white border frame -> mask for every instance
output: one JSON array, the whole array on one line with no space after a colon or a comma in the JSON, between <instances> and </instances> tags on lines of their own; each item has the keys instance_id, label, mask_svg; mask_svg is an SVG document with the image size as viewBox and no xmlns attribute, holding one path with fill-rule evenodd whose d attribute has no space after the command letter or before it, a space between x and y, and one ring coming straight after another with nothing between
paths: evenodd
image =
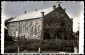
<instances>
[{"instance_id":1,"label":"white border frame","mask_svg":"<svg viewBox=\"0 0 85 55\"><path fill-rule=\"evenodd\" d=\"M84 17L82 18L80 20L80 27L79 40L79 53L63 53L66 54L84 54ZM4 20L2 16L1 15L2 20L1 18L1 54L4 54L4 23L5 18ZM62 54L60 53L39 53L42 54ZM22 54L40 54L38 53L19 53ZM5 53L6 54L18 54L16 53ZM74 2L76 1L71 1ZM65 0L64 2L66 2ZM68 2L70 2L69 0ZM81 2L83 2L82 0ZM84 12L83 15L84 16ZM61 2L61 1L60 0L60 2ZM80 1L79 0L79 2L80 2ZM80 38L80 36L81 36L81 37Z\"/></svg>"}]
</instances>

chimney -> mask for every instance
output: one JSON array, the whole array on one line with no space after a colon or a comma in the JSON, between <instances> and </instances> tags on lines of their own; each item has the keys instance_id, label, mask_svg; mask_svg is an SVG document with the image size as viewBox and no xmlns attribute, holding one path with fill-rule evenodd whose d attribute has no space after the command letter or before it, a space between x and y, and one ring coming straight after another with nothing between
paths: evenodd
<instances>
[{"instance_id":1,"label":"chimney","mask_svg":"<svg viewBox=\"0 0 85 55\"><path fill-rule=\"evenodd\" d=\"M24 11L24 14L26 14L26 11Z\"/></svg>"},{"instance_id":2,"label":"chimney","mask_svg":"<svg viewBox=\"0 0 85 55\"><path fill-rule=\"evenodd\" d=\"M34 10L37 12L37 9Z\"/></svg>"},{"instance_id":3,"label":"chimney","mask_svg":"<svg viewBox=\"0 0 85 55\"><path fill-rule=\"evenodd\" d=\"M56 5L55 5L52 6L54 10L56 7Z\"/></svg>"},{"instance_id":4,"label":"chimney","mask_svg":"<svg viewBox=\"0 0 85 55\"><path fill-rule=\"evenodd\" d=\"M73 23L73 18L71 18L71 19Z\"/></svg>"},{"instance_id":5,"label":"chimney","mask_svg":"<svg viewBox=\"0 0 85 55\"><path fill-rule=\"evenodd\" d=\"M42 17L44 17L44 13L46 13L42 11L41 13Z\"/></svg>"},{"instance_id":6,"label":"chimney","mask_svg":"<svg viewBox=\"0 0 85 55\"><path fill-rule=\"evenodd\" d=\"M58 7L60 7L60 4L58 4Z\"/></svg>"},{"instance_id":7,"label":"chimney","mask_svg":"<svg viewBox=\"0 0 85 55\"><path fill-rule=\"evenodd\" d=\"M66 8L64 8L64 11L66 11Z\"/></svg>"}]
</instances>

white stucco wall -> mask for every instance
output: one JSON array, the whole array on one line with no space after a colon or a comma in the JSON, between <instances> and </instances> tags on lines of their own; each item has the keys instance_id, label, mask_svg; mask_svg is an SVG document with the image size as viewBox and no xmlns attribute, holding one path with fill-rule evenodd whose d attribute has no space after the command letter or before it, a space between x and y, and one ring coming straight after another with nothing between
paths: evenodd
<instances>
[{"instance_id":1,"label":"white stucco wall","mask_svg":"<svg viewBox=\"0 0 85 55\"><path fill-rule=\"evenodd\" d=\"M8 28L8 32L9 36L13 36L16 37L16 31L18 31L19 37L23 36L28 39L40 39L42 34L42 18L38 18L36 19L32 19L20 21L12 22L9 23Z\"/></svg>"}]
</instances>

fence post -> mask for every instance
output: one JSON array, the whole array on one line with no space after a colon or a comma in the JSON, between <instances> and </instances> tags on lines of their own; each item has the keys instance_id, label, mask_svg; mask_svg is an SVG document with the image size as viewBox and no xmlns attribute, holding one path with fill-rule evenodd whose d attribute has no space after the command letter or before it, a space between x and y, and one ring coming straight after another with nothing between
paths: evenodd
<instances>
[{"instance_id":1,"label":"fence post","mask_svg":"<svg viewBox=\"0 0 85 55\"><path fill-rule=\"evenodd\" d=\"M39 46L38 51L40 54L41 52L41 48Z\"/></svg>"},{"instance_id":2,"label":"fence post","mask_svg":"<svg viewBox=\"0 0 85 55\"><path fill-rule=\"evenodd\" d=\"M74 53L77 53L78 49L77 51L77 47L74 46Z\"/></svg>"},{"instance_id":3,"label":"fence post","mask_svg":"<svg viewBox=\"0 0 85 55\"><path fill-rule=\"evenodd\" d=\"M19 52L19 45L18 47L18 54Z\"/></svg>"}]
</instances>

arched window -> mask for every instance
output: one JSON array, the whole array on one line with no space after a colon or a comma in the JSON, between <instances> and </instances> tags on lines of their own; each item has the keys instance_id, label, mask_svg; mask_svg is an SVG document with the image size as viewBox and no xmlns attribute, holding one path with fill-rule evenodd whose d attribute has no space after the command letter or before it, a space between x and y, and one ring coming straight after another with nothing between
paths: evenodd
<instances>
[{"instance_id":1,"label":"arched window","mask_svg":"<svg viewBox=\"0 0 85 55\"><path fill-rule=\"evenodd\" d=\"M13 34L13 30L11 28L11 37Z\"/></svg>"},{"instance_id":2,"label":"arched window","mask_svg":"<svg viewBox=\"0 0 85 55\"><path fill-rule=\"evenodd\" d=\"M40 31L40 25L38 25L38 31Z\"/></svg>"},{"instance_id":3,"label":"arched window","mask_svg":"<svg viewBox=\"0 0 85 55\"><path fill-rule=\"evenodd\" d=\"M38 20L35 25L35 32L37 35L40 31L40 25Z\"/></svg>"},{"instance_id":4,"label":"arched window","mask_svg":"<svg viewBox=\"0 0 85 55\"><path fill-rule=\"evenodd\" d=\"M30 32L30 36L34 35L33 34L33 22L30 22L29 28Z\"/></svg>"},{"instance_id":5,"label":"arched window","mask_svg":"<svg viewBox=\"0 0 85 55\"><path fill-rule=\"evenodd\" d=\"M32 26L32 22L31 21L29 26L31 27Z\"/></svg>"},{"instance_id":6,"label":"arched window","mask_svg":"<svg viewBox=\"0 0 85 55\"><path fill-rule=\"evenodd\" d=\"M28 26L27 28L28 30L28 34L30 31L30 26Z\"/></svg>"},{"instance_id":7,"label":"arched window","mask_svg":"<svg viewBox=\"0 0 85 55\"><path fill-rule=\"evenodd\" d=\"M22 28L22 33L25 33L26 29L25 31L26 27L25 29L25 22L22 21L22 24L20 28Z\"/></svg>"},{"instance_id":8,"label":"arched window","mask_svg":"<svg viewBox=\"0 0 85 55\"><path fill-rule=\"evenodd\" d=\"M21 28L22 28L22 34L23 32L23 24Z\"/></svg>"},{"instance_id":9,"label":"arched window","mask_svg":"<svg viewBox=\"0 0 85 55\"><path fill-rule=\"evenodd\" d=\"M28 31L28 24L26 20L25 26L26 34Z\"/></svg>"},{"instance_id":10,"label":"arched window","mask_svg":"<svg viewBox=\"0 0 85 55\"><path fill-rule=\"evenodd\" d=\"M26 34L28 31L28 26L26 24Z\"/></svg>"}]
</instances>

